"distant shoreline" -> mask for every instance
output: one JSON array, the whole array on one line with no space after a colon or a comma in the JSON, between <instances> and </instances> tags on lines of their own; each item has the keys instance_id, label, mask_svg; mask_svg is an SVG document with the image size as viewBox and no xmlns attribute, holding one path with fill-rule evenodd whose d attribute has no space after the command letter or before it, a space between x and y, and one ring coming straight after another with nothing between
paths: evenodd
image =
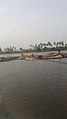
<instances>
[{"instance_id":1,"label":"distant shoreline","mask_svg":"<svg viewBox=\"0 0 67 119\"><path fill-rule=\"evenodd\" d=\"M33 52L28 51L30 52L23 52L24 53L34 53L47 52L58 52L58 50L52 50L42 51L44 50L40 51L34 51L33 49ZM0 54L0 55L5 54L22 54L22 52L3 52L1 53ZM59 51L63 52L61 51L67 51L67 49L63 49Z\"/></svg>"}]
</instances>

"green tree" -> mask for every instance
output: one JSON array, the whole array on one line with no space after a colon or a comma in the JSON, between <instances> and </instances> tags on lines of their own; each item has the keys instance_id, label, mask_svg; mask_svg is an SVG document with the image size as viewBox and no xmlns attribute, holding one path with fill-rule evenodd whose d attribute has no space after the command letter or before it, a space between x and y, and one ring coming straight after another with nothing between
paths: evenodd
<instances>
[{"instance_id":1,"label":"green tree","mask_svg":"<svg viewBox=\"0 0 67 119\"><path fill-rule=\"evenodd\" d=\"M22 54L23 49L21 46L19 49Z\"/></svg>"},{"instance_id":2,"label":"green tree","mask_svg":"<svg viewBox=\"0 0 67 119\"><path fill-rule=\"evenodd\" d=\"M50 41L48 41L47 46L52 47L52 45Z\"/></svg>"},{"instance_id":3,"label":"green tree","mask_svg":"<svg viewBox=\"0 0 67 119\"><path fill-rule=\"evenodd\" d=\"M56 49L57 44L55 41L53 44Z\"/></svg>"},{"instance_id":4,"label":"green tree","mask_svg":"<svg viewBox=\"0 0 67 119\"><path fill-rule=\"evenodd\" d=\"M2 49L0 47L0 54L2 54Z\"/></svg>"},{"instance_id":5,"label":"green tree","mask_svg":"<svg viewBox=\"0 0 67 119\"><path fill-rule=\"evenodd\" d=\"M65 44L65 48L67 48L67 44Z\"/></svg>"}]
</instances>

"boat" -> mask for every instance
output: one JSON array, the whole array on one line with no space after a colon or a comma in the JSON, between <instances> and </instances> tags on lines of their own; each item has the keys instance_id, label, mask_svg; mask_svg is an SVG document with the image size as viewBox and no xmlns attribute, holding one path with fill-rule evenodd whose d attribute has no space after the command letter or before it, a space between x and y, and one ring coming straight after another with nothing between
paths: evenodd
<instances>
[{"instance_id":1,"label":"boat","mask_svg":"<svg viewBox=\"0 0 67 119\"><path fill-rule=\"evenodd\" d=\"M33 53L32 55L26 56L25 59L28 60L35 60L36 58Z\"/></svg>"}]
</instances>

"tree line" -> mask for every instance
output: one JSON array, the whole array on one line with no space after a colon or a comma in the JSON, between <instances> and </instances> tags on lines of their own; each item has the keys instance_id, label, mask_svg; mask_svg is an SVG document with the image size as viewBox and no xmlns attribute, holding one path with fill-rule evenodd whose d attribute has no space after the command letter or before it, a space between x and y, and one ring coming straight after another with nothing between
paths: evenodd
<instances>
[{"instance_id":1,"label":"tree line","mask_svg":"<svg viewBox=\"0 0 67 119\"><path fill-rule=\"evenodd\" d=\"M43 43L35 44L35 46L31 45L29 46L33 48L33 50L38 51L54 51L63 50L67 50L67 44L64 43L64 41L55 42L51 43L49 40L47 43Z\"/></svg>"},{"instance_id":2,"label":"tree line","mask_svg":"<svg viewBox=\"0 0 67 119\"><path fill-rule=\"evenodd\" d=\"M51 43L49 40L47 43L41 43L33 45L32 46L31 44L29 49L23 49L23 47L20 47L18 50L16 47L12 46L7 47L3 49L1 47L0 50L0 54L9 54L18 53L22 53L35 52L39 52L52 51L65 50L67 50L67 44L65 43L64 42L64 41L55 42Z\"/></svg>"}]
</instances>

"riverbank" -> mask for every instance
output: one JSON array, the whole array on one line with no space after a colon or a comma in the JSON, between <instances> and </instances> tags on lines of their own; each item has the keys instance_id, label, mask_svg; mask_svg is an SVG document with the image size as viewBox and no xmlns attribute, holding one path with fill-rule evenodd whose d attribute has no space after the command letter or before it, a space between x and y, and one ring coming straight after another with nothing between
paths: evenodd
<instances>
[{"instance_id":1,"label":"riverbank","mask_svg":"<svg viewBox=\"0 0 67 119\"><path fill-rule=\"evenodd\" d=\"M8 57L9 56L6 57L2 57L1 55L0 60L0 62L10 61L15 60L43 60L54 59L67 58L67 53L48 53L44 55L37 54L25 55L16 56L12 56Z\"/></svg>"}]
</instances>

